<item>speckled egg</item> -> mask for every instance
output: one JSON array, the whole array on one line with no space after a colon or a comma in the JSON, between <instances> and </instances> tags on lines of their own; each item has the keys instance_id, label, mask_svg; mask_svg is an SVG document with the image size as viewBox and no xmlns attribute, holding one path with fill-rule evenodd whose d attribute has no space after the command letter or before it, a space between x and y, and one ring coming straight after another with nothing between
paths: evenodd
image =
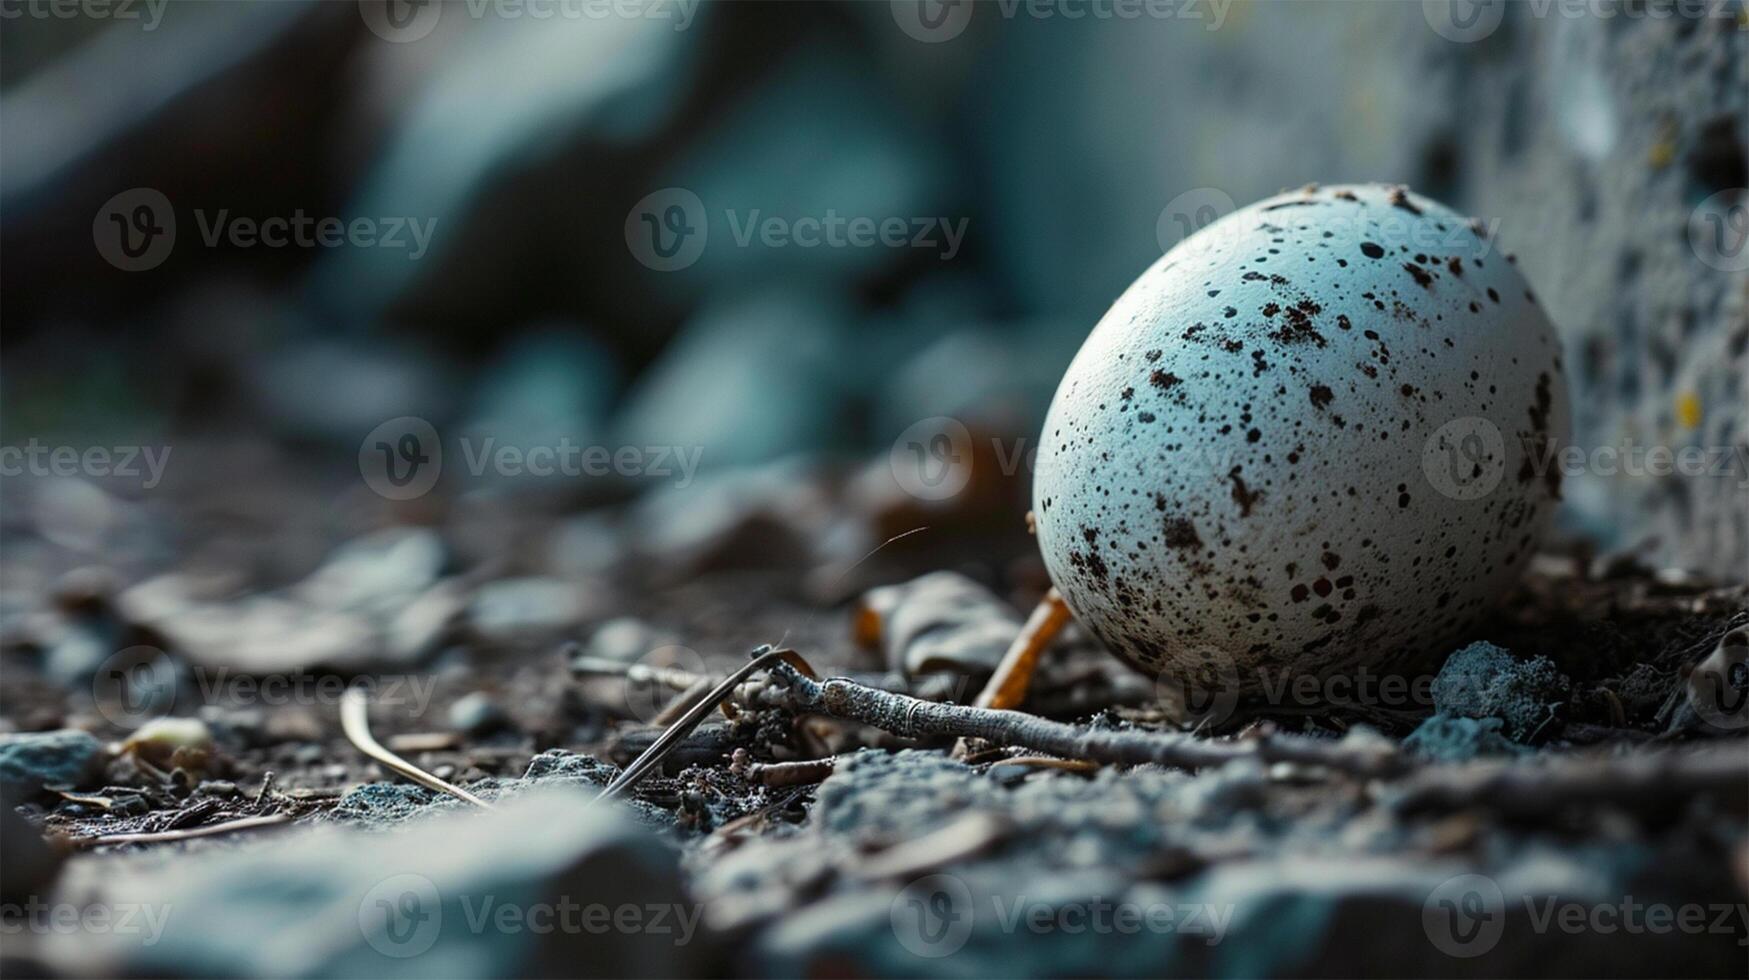
<instances>
[{"instance_id":1,"label":"speckled egg","mask_svg":"<svg viewBox=\"0 0 1749 980\"><path fill-rule=\"evenodd\" d=\"M1140 276L1097 325L1063 377L1045 422L1035 468L1034 510L1038 540L1051 577L1080 623L1135 668L1160 676L1186 676L1216 664L1249 688L1278 671L1326 676L1359 668L1398 669L1420 654L1444 652L1518 579L1560 497L1560 469L1551 455L1567 442L1569 413L1558 338L1510 256L1495 247L1484 225L1398 186L1305 187L1238 210L1184 240Z\"/></svg>"}]
</instances>

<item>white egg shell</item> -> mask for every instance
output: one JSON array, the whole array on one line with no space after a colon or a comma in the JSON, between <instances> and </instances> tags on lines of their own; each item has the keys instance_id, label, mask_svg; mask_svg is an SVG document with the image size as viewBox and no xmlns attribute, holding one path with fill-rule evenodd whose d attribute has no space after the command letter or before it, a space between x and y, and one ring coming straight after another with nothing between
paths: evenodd
<instances>
[{"instance_id":1,"label":"white egg shell","mask_svg":"<svg viewBox=\"0 0 1749 980\"><path fill-rule=\"evenodd\" d=\"M1081 624L1136 668L1164 677L1223 667L1251 688L1271 669L1324 676L1361 667L1398 668L1420 654L1444 651L1510 588L1531 556L1559 497L1559 468L1547 455L1567 443L1569 412L1558 338L1512 261L1469 218L1401 188L1369 185L1307 188L1244 207L1179 243L1131 286L1094 329L1060 383L1044 426L1035 468L1034 509L1038 539L1050 576Z\"/></svg>"}]
</instances>

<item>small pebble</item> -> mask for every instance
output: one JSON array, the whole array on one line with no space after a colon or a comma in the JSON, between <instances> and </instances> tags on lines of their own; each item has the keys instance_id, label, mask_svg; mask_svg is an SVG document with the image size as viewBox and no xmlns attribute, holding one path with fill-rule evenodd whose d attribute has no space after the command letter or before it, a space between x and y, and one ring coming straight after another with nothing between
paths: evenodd
<instances>
[{"instance_id":1,"label":"small pebble","mask_svg":"<svg viewBox=\"0 0 1749 980\"><path fill-rule=\"evenodd\" d=\"M448 719L452 728L471 735L484 735L505 727L508 723L508 718L500 707L482 692L474 692L454 702L448 711Z\"/></svg>"}]
</instances>

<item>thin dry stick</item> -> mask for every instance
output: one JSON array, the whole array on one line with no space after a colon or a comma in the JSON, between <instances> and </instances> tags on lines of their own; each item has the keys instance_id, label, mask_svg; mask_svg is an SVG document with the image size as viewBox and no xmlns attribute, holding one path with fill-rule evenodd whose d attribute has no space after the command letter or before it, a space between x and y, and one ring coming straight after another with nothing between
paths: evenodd
<instances>
[{"instance_id":1,"label":"thin dry stick","mask_svg":"<svg viewBox=\"0 0 1749 980\"><path fill-rule=\"evenodd\" d=\"M1269 733L1237 741L1217 741L1179 733L1101 730L1074 726L1020 712L937 703L866 687L844 678L817 681L777 663L771 670L784 684L764 689L763 704L866 724L906 738L972 737L1068 759L1084 759L1110 765L1155 765L1191 769L1214 766L1244 758L1322 766L1364 777L1391 777L1410 769L1410 763L1391 743L1339 741Z\"/></svg>"},{"instance_id":2,"label":"thin dry stick","mask_svg":"<svg viewBox=\"0 0 1749 980\"><path fill-rule=\"evenodd\" d=\"M1070 613L1056 588L1052 586L1034 609L1006 652L983 689L974 701L975 707L1001 709L1018 708L1024 701L1041 655L1069 621ZM971 747L963 738L953 747L953 757L963 759L971 753Z\"/></svg>"},{"instance_id":3,"label":"thin dry stick","mask_svg":"<svg viewBox=\"0 0 1749 980\"><path fill-rule=\"evenodd\" d=\"M762 704L867 724L904 737L974 737L1072 759L1084 759L1110 765L1154 764L1178 768L1210 767L1245 758L1319 766L1364 778L1403 779L1394 805L1405 810L1450 810L1482 805L1511 815L1538 816L1572 807L1606 804L1644 812L1665 810L1698 795L1714 796L1736 810L1749 809L1749 754L1738 744L1617 756L1604 753L1564 756L1533 764L1510 761L1417 766L1392 743L1321 739L1275 732L1236 741L1217 741L1184 734L1086 729L1018 712L941 704L868 688L840 678L817 682L779 665L772 672L784 685L764 688Z\"/></svg>"},{"instance_id":4,"label":"thin dry stick","mask_svg":"<svg viewBox=\"0 0 1749 980\"><path fill-rule=\"evenodd\" d=\"M1491 761L1425 767L1404 781L1394 806L1406 812L1456 810L1483 805L1513 817L1538 817L1568 809L1606 804L1644 813L1654 813L1681 806L1697 795L1713 796L1738 812L1749 808L1749 751L1739 742L1682 750L1645 751L1629 755L1586 753L1533 762Z\"/></svg>"},{"instance_id":5,"label":"thin dry stick","mask_svg":"<svg viewBox=\"0 0 1749 980\"><path fill-rule=\"evenodd\" d=\"M492 809L491 805L479 797L412 764L384 747L376 741L369 730L368 709L368 697L363 688L354 686L345 691L340 704L340 713L343 730L347 738L363 753L385 767L410 780L434 790L446 793L485 809Z\"/></svg>"},{"instance_id":6,"label":"thin dry stick","mask_svg":"<svg viewBox=\"0 0 1749 980\"><path fill-rule=\"evenodd\" d=\"M693 731L712 710L725 702L736 687L757 671L769 667L782 667L792 676L805 679L813 675L813 670L799 654L792 650L772 650L768 645L754 649L752 659L733 672L690 708L652 744L609 783L590 805L614 798L637 783L666 756L671 749Z\"/></svg>"},{"instance_id":7,"label":"thin dry stick","mask_svg":"<svg viewBox=\"0 0 1749 980\"><path fill-rule=\"evenodd\" d=\"M1093 771L1100 768L1097 764L1086 760L1069 760L1043 756L1022 756L999 759L991 763L988 768L993 769L1002 766L1010 766L1030 768L1048 768L1079 772Z\"/></svg>"},{"instance_id":8,"label":"thin dry stick","mask_svg":"<svg viewBox=\"0 0 1749 980\"><path fill-rule=\"evenodd\" d=\"M666 726L671 724L708 693L712 686L712 681L707 677L699 677L691 686L677 695L651 719L652 726Z\"/></svg>"},{"instance_id":9,"label":"thin dry stick","mask_svg":"<svg viewBox=\"0 0 1749 980\"><path fill-rule=\"evenodd\" d=\"M975 707L999 709L1017 708L1024 701L1040 657L1070 620L1070 611L1054 586L1042 598L1004 655L994 673L974 702Z\"/></svg>"},{"instance_id":10,"label":"thin dry stick","mask_svg":"<svg viewBox=\"0 0 1749 980\"><path fill-rule=\"evenodd\" d=\"M293 819L289 814L276 813L267 815L248 817L212 825L155 832L123 833L91 837L69 839L70 845L80 848L119 844L171 842L287 823Z\"/></svg>"},{"instance_id":11,"label":"thin dry stick","mask_svg":"<svg viewBox=\"0 0 1749 980\"><path fill-rule=\"evenodd\" d=\"M746 767L745 776L750 780L770 788L774 788L815 784L821 782L833 773L838 759L831 756L819 759L766 763L751 763Z\"/></svg>"},{"instance_id":12,"label":"thin dry stick","mask_svg":"<svg viewBox=\"0 0 1749 980\"><path fill-rule=\"evenodd\" d=\"M613 677L622 678L631 683L644 684L658 684L676 690L684 690L705 677L682 669L639 663L628 664L599 658L578 657L570 662L569 670L574 677Z\"/></svg>"}]
</instances>

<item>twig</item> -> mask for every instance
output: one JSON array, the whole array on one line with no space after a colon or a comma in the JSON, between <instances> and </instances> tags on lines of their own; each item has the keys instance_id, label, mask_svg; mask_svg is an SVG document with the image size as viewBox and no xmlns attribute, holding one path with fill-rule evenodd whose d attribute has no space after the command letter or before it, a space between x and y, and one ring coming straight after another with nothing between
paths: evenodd
<instances>
[{"instance_id":1,"label":"twig","mask_svg":"<svg viewBox=\"0 0 1749 980\"><path fill-rule=\"evenodd\" d=\"M1024 700L1042 653L1069 622L1070 611L1055 587L1047 591L1007 650L992 676L974 702L975 707L1001 709L1017 708Z\"/></svg>"},{"instance_id":2,"label":"twig","mask_svg":"<svg viewBox=\"0 0 1749 980\"><path fill-rule=\"evenodd\" d=\"M706 677L678 668L657 666L643 663L624 663L600 658L581 657L570 660L569 669L573 677L611 677L622 678L631 683L642 684L658 684L677 690L684 690Z\"/></svg>"},{"instance_id":3,"label":"twig","mask_svg":"<svg viewBox=\"0 0 1749 980\"><path fill-rule=\"evenodd\" d=\"M276 813L243 818L199 827L153 832L124 833L82 838L70 838L69 842L73 847L82 848L119 844L171 842L287 823L293 819L289 814Z\"/></svg>"},{"instance_id":4,"label":"twig","mask_svg":"<svg viewBox=\"0 0 1749 980\"><path fill-rule=\"evenodd\" d=\"M343 694L340 704L340 717L345 735L361 752L401 776L434 790L446 793L485 809L492 809L491 805L477 796L418 767L385 748L375 740L369 729L368 710L368 696L362 687L353 686Z\"/></svg>"},{"instance_id":5,"label":"twig","mask_svg":"<svg viewBox=\"0 0 1749 980\"><path fill-rule=\"evenodd\" d=\"M1749 753L1740 740L1693 750L1646 751L1630 755L1591 753L1552 757L1545 762L1495 761L1427 767L1411 775L1394 805L1406 812L1454 810L1481 805L1514 817L1538 817L1565 809L1606 804L1644 813L1668 810L1698 795L1714 795L1739 812L1749 806Z\"/></svg>"},{"instance_id":6,"label":"twig","mask_svg":"<svg viewBox=\"0 0 1749 980\"><path fill-rule=\"evenodd\" d=\"M1014 766L1032 769L1047 768L1078 772L1088 772L1099 768L1096 764L1085 760L1069 760L1043 756L1017 756L1000 759L990 763L988 769L994 769L1000 766Z\"/></svg>"},{"instance_id":7,"label":"twig","mask_svg":"<svg viewBox=\"0 0 1749 980\"><path fill-rule=\"evenodd\" d=\"M1749 808L1749 753L1738 739L1694 750L1675 750L1618 756L1601 753L1553 757L1547 761L1417 765L1392 743L1323 739L1268 732L1238 740L1218 741L1178 733L1122 732L1077 727L1018 712L941 704L867 688L844 679L812 680L780 664L772 672L783 683L762 689L761 704L867 724L906 738L973 737L1057 756L1114 765L1154 764L1178 768L1206 768L1245 758L1318 766L1364 778L1404 779L1394 805L1403 810L1453 810L1484 805L1509 816L1536 817L1574 807L1611 805L1645 814L1677 808L1696 795L1714 796L1737 813Z\"/></svg>"},{"instance_id":8,"label":"twig","mask_svg":"<svg viewBox=\"0 0 1749 980\"><path fill-rule=\"evenodd\" d=\"M647 749L608 784L590 805L611 799L633 786L658 764L669 751L699 725L710 712L729 697L735 688L755 672L768 667L784 668L789 676L806 679L803 673L812 674L812 668L793 650L772 650L769 644L755 649L752 659L733 672L690 708Z\"/></svg>"},{"instance_id":9,"label":"twig","mask_svg":"<svg viewBox=\"0 0 1749 980\"><path fill-rule=\"evenodd\" d=\"M833 773L837 761L835 756L820 759L767 763L750 763L745 766L743 774L750 780L769 788L787 787L816 784L823 781Z\"/></svg>"},{"instance_id":10,"label":"twig","mask_svg":"<svg viewBox=\"0 0 1749 980\"><path fill-rule=\"evenodd\" d=\"M669 726L708 693L712 686L712 681L707 677L699 677L692 685L672 698L651 720L653 726Z\"/></svg>"},{"instance_id":11,"label":"twig","mask_svg":"<svg viewBox=\"0 0 1749 980\"><path fill-rule=\"evenodd\" d=\"M1218 741L1177 733L1098 730L1056 722L1021 712L936 703L869 688L840 677L818 682L780 664L772 669L783 685L765 688L762 698L765 704L874 726L898 736L912 738L971 737L1069 759L1081 759L1112 765L1154 765L1192 769L1219 765L1243 758L1321 766L1363 777L1392 777L1409 769L1410 763L1393 744L1321 739L1267 732L1237 741Z\"/></svg>"},{"instance_id":12,"label":"twig","mask_svg":"<svg viewBox=\"0 0 1749 980\"><path fill-rule=\"evenodd\" d=\"M1069 621L1070 613L1057 588L1051 587L1036 606L1011 644L983 689L974 701L975 707L1002 709L1017 708L1024 702L1041 655ZM971 753L971 746L962 740L955 745L952 755L963 760Z\"/></svg>"}]
</instances>

